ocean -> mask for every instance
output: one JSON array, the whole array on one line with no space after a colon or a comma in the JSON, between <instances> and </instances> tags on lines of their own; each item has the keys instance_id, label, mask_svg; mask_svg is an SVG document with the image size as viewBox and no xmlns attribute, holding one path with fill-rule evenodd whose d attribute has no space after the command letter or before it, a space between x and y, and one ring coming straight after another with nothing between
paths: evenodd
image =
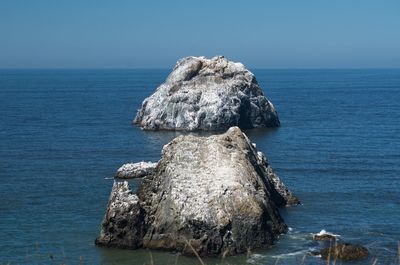
<instances>
[{"instance_id":1,"label":"ocean","mask_svg":"<svg viewBox=\"0 0 400 265\"><path fill-rule=\"evenodd\" d=\"M155 161L159 159L162 146L181 133L174 132L147 132L130 124L144 98L148 96L165 80L169 70L116 70L0 70L0 264L200 264L196 258L179 256L175 253L143 250L120 250L95 247L94 240L98 234L113 182L111 178L121 164L132 161ZM400 235L400 70L391 69L345 70L268 70L254 69L254 73L267 96L277 108L281 123L280 128L246 130L247 134L267 156L271 165L284 182L302 200L302 205L283 209L281 213L290 230L269 249L254 250L249 254L220 259L204 258L205 264L321 264L321 260L306 253L319 247L310 235L323 229L341 235L341 241L361 244L367 247L371 254L369 260L353 264L372 264L376 258L378 264L392 264L396 262ZM138 185L135 179L131 185Z\"/></svg>"}]
</instances>

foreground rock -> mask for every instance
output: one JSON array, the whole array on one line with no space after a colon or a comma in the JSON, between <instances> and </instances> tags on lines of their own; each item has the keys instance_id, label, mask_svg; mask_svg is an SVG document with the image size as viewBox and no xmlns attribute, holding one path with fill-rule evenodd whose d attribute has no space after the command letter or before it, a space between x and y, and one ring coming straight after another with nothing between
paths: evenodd
<instances>
[{"instance_id":1,"label":"foreground rock","mask_svg":"<svg viewBox=\"0 0 400 265\"><path fill-rule=\"evenodd\" d=\"M365 259L367 258L369 254L368 250L364 247L359 245L355 245L347 243L342 243L344 244L338 244L334 246L326 248L320 251L320 254L323 259L338 260L349 261L353 261Z\"/></svg>"},{"instance_id":2,"label":"foreground rock","mask_svg":"<svg viewBox=\"0 0 400 265\"><path fill-rule=\"evenodd\" d=\"M238 126L242 128L267 127L275 127L280 125L277 113L273 105L265 96L257 82L255 76L240 63L234 63L221 56L208 59L201 57L187 57L179 60L165 82L158 87L154 94L145 99L134 120L134 124L138 124L145 130L157 130L161 129L170 130L225 130L232 126Z\"/></svg>"},{"instance_id":3,"label":"foreground rock","mask_svg":"<svg viewBox=\"0 0 400 265\"><path fill-rule=\"evenodd\" d=\"M142 161L143 162L133 163L128 163L121 166L117 171L115 178L123 179L140 178L144 177L154 172L155 169L157 165L157 163L150 162L146 162Z\"/></svg>"},{"instance_id":4,"label":"foreground rock","mask_svg":"<svg viewBox=\"0 0 400 265\"><path fill-rule=\"evenodd\" d=\"M96 244L111 247L115 246L134 249L139 247L177 251L187 254L193 254L192 248L200 255L229 255L246 252L250 249L268 246L272 244L279 234L286 232L287 228L280 215L277 207L300 203L272 171L263 154L256 149L238 127L233 127L223 134L206 137L198 137L191 135L177 137L163 148L162 156L154 172L142 180L137 196L132 194L127 185L118 183L114 184L109 203Z\"/></svg>"}]
</instances>

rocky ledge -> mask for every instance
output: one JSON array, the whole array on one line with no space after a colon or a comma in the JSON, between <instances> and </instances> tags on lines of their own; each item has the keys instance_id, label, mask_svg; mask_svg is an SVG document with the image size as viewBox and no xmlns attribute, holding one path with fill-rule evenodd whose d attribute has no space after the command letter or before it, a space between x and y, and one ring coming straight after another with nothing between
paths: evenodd
<instances>
[{"instance_id":1,"label":"rocky ledge","mask_svg":"<svg viewBox=\"0 0 400 265\"><path fill-rule=\"evenodd\" d=\"M134 249L141 247L152 249L172 250L187 254L194 254L194 251L201 256L217 255L231 255L245 252L250 249L270 246L280 234L286 232L287 228L278 211L278 207L289 205L298 204L299 200L290 192L272 170L263 154L257 150L244 133L237 127L232 127L226 133L207 137L200 137L191 135L179 136L163 147L161 159L153 172L142 180L137 194L133 194L127 182L114 184L106 213L102 222L100 235L96 240L96 245Z\"/></svg>"},{"instance_id":2,"label":"rocky ledge","mask_svg":"<svg viewBox=\"0 0 400 265\"><path fill-rule=\"evenodd\" d=\"M238 126L242 128L269 127L276 127L280 125L277 113L273 105L265 96L254 75L241 64L230 61L221 56L210 59L203 57L187 57L179 60L165 82L158 87L154 94L144 100L133 122L140 125L145 130L185 130L189 131L200 130L225 130L232 126Z\"/></svg>"},{"instance_id":3,"label":"rocky ledge","mask_svg":"<svg viewBox=\"0 0 400 265\"><path fill-rule=\"evenodd\" d=\"M157 165L157 163L150 162L146 162L142 161L143 162L131 163L127 163L123 165L118 169L116 175L115 173L115 178L123 179L140 178L144 177L154 172L155 169Z\"/></svg>"}]
</instances>

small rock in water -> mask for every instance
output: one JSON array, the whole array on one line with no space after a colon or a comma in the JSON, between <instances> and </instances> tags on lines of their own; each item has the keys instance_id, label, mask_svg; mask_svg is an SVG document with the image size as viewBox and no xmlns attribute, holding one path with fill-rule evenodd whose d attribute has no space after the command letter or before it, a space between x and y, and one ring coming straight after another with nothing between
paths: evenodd
<instances>
[{"instance_id":1,"label":"small rock in water","mask_svg":"<svg viewBox=\"0 0 400 265\"><path fill-rule=\"evenodd\" d=\"M187 57L179 60L165 82L158 87L154 94L144 100L133 122L140 125L145 130L184 130L188 131L201 130L225 130L232 126L238 126L242 128L269 127L276 127L280 125L277 113L273 105L265 96L254 75L241 64L230 61L221 56L210 59L203 57Z\"/></svg>"},{"instance_id":2,"label":"small rock in water","mask_svg":"<svg viewBox=\"0 0 400 265\"><path fill-rule=\"evenodd\" d=\"M334 246L329 247L322 250L318 253L320 254L322 259L325 259L336 260L336 259L344 261L352 261L361 260L367 258L369 254L368 250L364 247L360 245L355 245L347 243L341 243L343 244L338 244Z\"/></svg>"},{"instance_id":3,"label":"small rock in water","mask_svg":"<svg viewBox=\"0 0 400 265\"><path fill-rule=\"evenodd\" d=\"M141 161L143 162L133 163L128 163L121 166L117 171L115 178L126 179L137 178L141 178L153 173L158 163L148 162Z\"/></svg>"},{"instance_id":4,"label":"small rock in water","mask_svg":"<svg viewBox=\"0 0 400 265\"><path fill-rule=\"evenodd\" d=\"M332 233L328 232L324 230L322 230L318 233L313 235L313 239L319 241L336 241L338 239L339 235L336 235Z\"/></svg>"}]
</instances>

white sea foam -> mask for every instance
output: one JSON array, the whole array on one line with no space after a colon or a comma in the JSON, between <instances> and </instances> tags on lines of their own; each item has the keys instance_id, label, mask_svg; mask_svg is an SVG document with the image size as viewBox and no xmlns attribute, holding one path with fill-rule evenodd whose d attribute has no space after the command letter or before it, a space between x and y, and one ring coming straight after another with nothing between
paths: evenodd
<instances>
[{"instance_id":1,"label":"white sea foam","mask_svg":"<svg viewBox=\"0 0 400 265\"><path fill-rule=\"evenodd\" d=\"M340 236L341 235L330 233L332 232L327 232L326 230L322 229L319 233L315 234L311 234L314 236L312 237L316 236L320 236L327 235L332 236L336 238L339 238Z\"/></svg>"},{"instance_id":2,"label":"white sea foam","mask_svg":"<svg viewBox=\"0 0 400 265\"><path fill-rule=\"evenodd\" d=\"M300 250L298 251L297 251L286 253L281 254L272 256L272 258L282 258L301 255L305 255L310 252L308 251L310 250Z\"/></svg>"},{"instance_id":3,"label":"white sea foam","mask_svg":"<svg viewBox=\"0 0 400 265\"><path fill-rule=\"evenodd\" d=\"M260 261L261 260L267 257L266 255L258 254L252 254L246 261L246 263L253 264L258 264Z\"/></svg>"},{"instance_id":4,"label":"white sea foam","mask_svg":"<svg viewBox=\"0 0 400 265\"><path fill-rule=\"evenodd\" d=\"M295 251L287 253L284 253L276 255L271 256L272 258L279 259L287 258L295 256L306 256L307 254L311 254L313 252L317 250L317 248L313 247L310 248L296 251ZM312 255L315 256L319 256L317 255Z\"/></svg>"}]
</instances>

